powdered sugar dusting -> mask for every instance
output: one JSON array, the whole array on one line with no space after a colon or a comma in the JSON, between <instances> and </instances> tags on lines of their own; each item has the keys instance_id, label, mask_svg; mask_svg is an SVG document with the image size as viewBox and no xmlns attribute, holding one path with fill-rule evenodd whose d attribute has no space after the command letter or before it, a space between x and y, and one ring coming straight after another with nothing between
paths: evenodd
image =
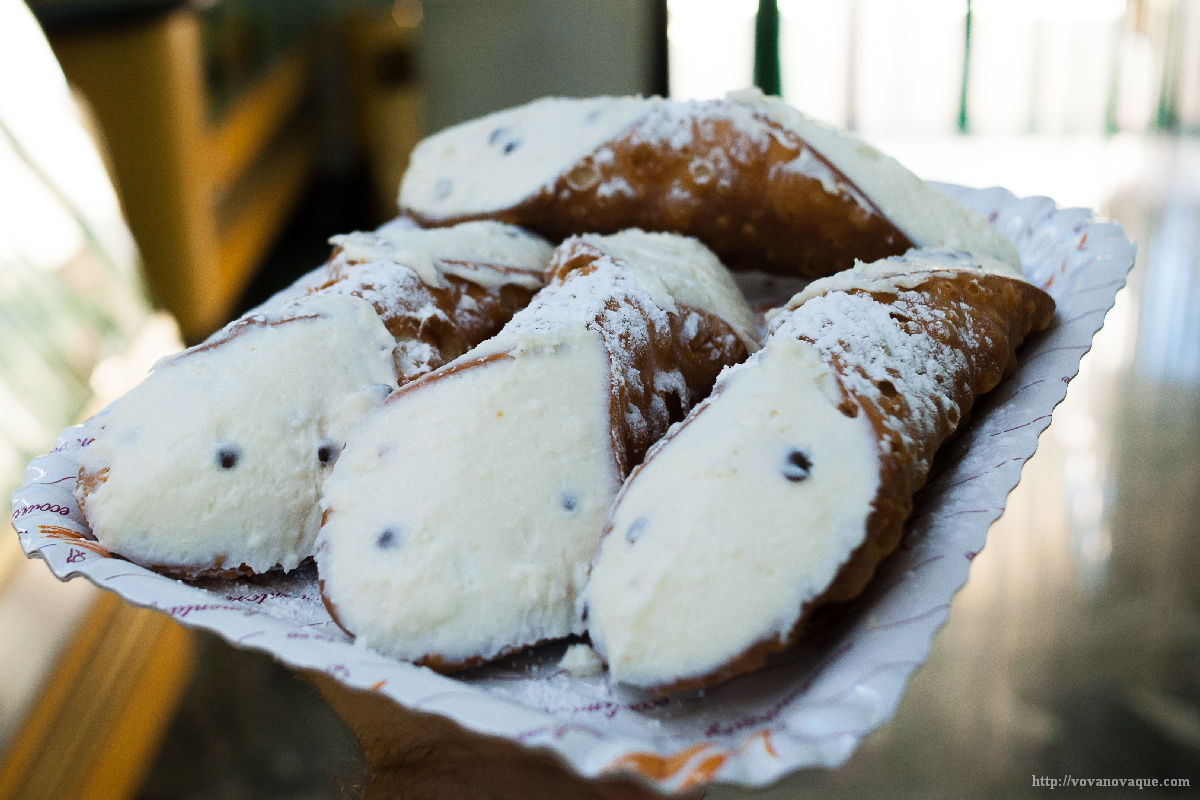
<instances>
[{"instance_id":1,"label":"powdered sugar dusting","mask_svg":"<svg viewBox=\"0 0 1200 800\"><path fill-rule=\"evenodd\" d=\"M357 232L331 237L331 243L338 247L345 264L388 262L402 265L413 271L427 285L439 288L445 286L444 274L452 274L489 289L511 282L532 290L540 287L540 269L549 257L552 248L546 241L518 227L490 221L473 221L446 228L421 229L389 225L372 232Z\"/></svg>"},{"instance_id":2,"label":"powdered sugar dusting","mask_svg":"<svg viewBox=\"0 0 1200 800\"><path fill-rule=\"evenodd\" d=\"M713 252L696 239L671 233L651 232L633 228L608 236L588 234L579 237L582 241L599 249L637 274L638 285L650 294L656 304L671 312L682 313L682 307L689 306L719 317L729 325L751 351L759 347L754 318L734 279ZM693 338L699 327L699 319L693 319Z\"/></svg>"},{"instance_id":3,"label":"powdered sugar dusting","mask_svg":"<svg viewBox=\"0 0 1200 800\"><path fill-rule=\"evenodd\" d=\"M593 261L587 270L572 272L561 283L553 283L541 291L530 305L516 314L507 326L484 347L490 351L516 350L538 345L541 340L564 328L582 326L592 330L601 336L609 356L611 378L614 391L625 398L642 392L642 379L637 360L647 351L656 332L670 331L669 315L628 271L607 255ZM627 425L638 436L651 424L634 403L626 402L621 412Z\"/></svg>"},{"instance_id":4,"label":"powdered sugar dusting","mask_svg":"<svg viewBox=\"0 0 1200 800\"><path fill-rule=\"evenodd\" d=\"M412 268L394 261L380 260L361 262L351 262L343 252L335 257L329 267L329 275L334 276L344 275L346 279L337 281L320 288L325 292L356 295L370 302L378 309L402 307L410 303L414 293L421 297L425 296L424 282Z\"/></svg>"},{"instance_id":5,"label":"powdered sugar dusting","mask_svg":"<svg viewBox=\"0 0 1200 800\"><path fill-rule=\"evenodd\" d=\"M871 262L856 260L852 268L811 282L781 307L767 313L768 322L779 315L802 305L813 297L830 292L857 289L874 292L894 292L900 289L913 287L935 275L949 277L959 274L977 275L996 274L1027 282L1024 275L1010 264L990 257L959 250L936 248L916 248L904 254Z\"/></svg>"},{"instance_id":6,"label":"powdered sugar dusting","mask_svg":"<svg viewBox=\"0 0 1200 800\"><path fill-rule=\"evenodd\" d=\"M812 341L825 357L850 368L840 370L843 383L851 393L879 401L886 395L899 394L905 399L909 417L895 426L906 446L928 439L937 428L938 420L955 405L950 395L956 376L966 374L966 353L940 340L936 333L947 325L945 312L920 303L916 292L901 291L894 302L885 304L866 294L838 291L811 298L782 322L773 335L788 335ZM968 323L967 340L972 347L975 343Z\"/></svg>"},{"instance_id":7,"label":"powdered sugar dusting","mask_svg":"<svg viewBox=\"0 0 1200 800\"><path fill-rule=\"evenodd\" d=\"M688 167L691 177L702 185L714 182L718 187L727 188L733 180L737 165L748 163L769 146L769 139L781 133L746 106L723 100L666 101L647 108L645 116L622 134L624 145L635 148L645 147L693 155ZM699 145L707 130L718 122L728 122L741 135L732 139L731 146L719 149ZM686 202L692 199L692 192L681 185L667 190L677 192L679 201ZM823 187L836 191L833 175L829 173L828 180L821 179ZM814 159L812 152L801 148L796 160ZM810 174L812 165L797 164L796 169ZM789 149L797 149L797 142L784 143Z\"/></svg>"},{"instance_id":8,"label":"powdered sugar dusting","mask_svg":"<svg viewBox=\"0 0 1200 800\"><path fill-rule=\"evenodd\" d=\"M550 644L510 661L448 678L376 655L344 641L318 601L312 604L312 627L306 627L299 603L277 614L270 601L230 601L226 595L254 597L277 589L315 598L318 586L312 573L293 573L278 586L206 584L196 588L92 550L71 494L80 450L90 439L89 428L69 428L58 438L52 453L30 464L13 502L13 525L26 554L40 557L60 579L79 574L135 604L160 608L186 625L210 630L242 647L259 648L295 668L324 671L350 688L375 690L405 707L446 716L466 728L550 751L583 776L595 776L642 765L642 780L663 792L719 781L760 788L793 771L811 766L834 767L844 762L866 736L893 713L913 670L926 659L932 635L943 624L950 599L966 579L970 561L961 556L984 548L985 534L1017 479L1100 322L1100 315L1087 315L1095 324L1057 325L1030 344L1010 385L1015 395L999 409L979 409L964 436L961 450L920 499L908 546L899 550L850 615L772 668L703 696L649 698L618 692L602 678L575 679L559 667L565 644ZM1027 257L1027 271L1040 284L1049 275L1062 319L1109 307L1133 260L1133 248L1118 228L1059 211L1046 198L1019 200L1001 189L978 191L951 187L956 196L1012 234ZM779 288L780 302L793 292Z\"/></svg>"},{"instance_id":9,"label":"powdered sugar dusting","mask_svg":"<svg viewBox=\"0 0 1200 800\"><path fill-rule=\"evenodd\" d=\"M442 364L443 359L441 353L428 343L418 340L405 340L397 343L394 354L398 370L403 375L414 378L432 371Z\"/></svg>"},{"instance_id":10,"label":"powdered sugar dusting","mask_svg":"<svg viewBox=\"0 0 1200 800\"><path fill-rule=\"evenodd\" d=\"M438 334L445 331L491 332L500 324L493 319L497 311L493 304L482 304L459 284L456 288L440 289L430 285L417 271L403 263L387 259L354 261L348 252L342 250L326 267L330 282L313 290L323 293L353 295L369 301L396 338L394 357L398 373L405 382L432 371L460 353L445 350L455 339ZM485 265L464 264L453 270L445 270L443 274L477 283L482 281L470 279L471 268L478 265L480 273L493 269ZM511 281L521 286L526 278L541 286L544 262L535 269L521 270L522 279ZM501 275L500 282L508 282L508 276Z\"/></svg>"}]
</instances>

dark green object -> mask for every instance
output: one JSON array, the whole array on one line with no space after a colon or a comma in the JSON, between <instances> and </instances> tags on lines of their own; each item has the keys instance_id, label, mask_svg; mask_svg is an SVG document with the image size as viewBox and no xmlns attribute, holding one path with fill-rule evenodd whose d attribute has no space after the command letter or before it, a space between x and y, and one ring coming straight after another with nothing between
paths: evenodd
<instances>
[{"instance_id":1,"label":"dark green object","mask_svg":"<svg viewBox=\"0 0 1200 800\"><path fill-rule=\"evenodd\" d=\"M960 101L958 119L958 130L962 133L969 132L968 107L968 98L972 28L972 7L971 0L967 0L966 7L964 37L964 46L962 76L960 94Z\"/></svg>"},{"instance_id":2,"label":"dark green object","mask_svg":"<svg viewBox=\"0 0 1200 800\"><path fill-rule=\"evenodd\" d=\"M779 95L781 90L779 43L779 12L776 0L759 0L758 9L756 16L753 79L756 86L767 95Z\"/></svg>"}]
</instances>

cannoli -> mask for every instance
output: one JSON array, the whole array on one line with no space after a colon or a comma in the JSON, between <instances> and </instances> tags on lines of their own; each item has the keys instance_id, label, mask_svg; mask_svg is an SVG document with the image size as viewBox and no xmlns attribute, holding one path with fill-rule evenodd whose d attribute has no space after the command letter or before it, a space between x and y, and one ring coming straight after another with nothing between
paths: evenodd
<instances>
[{"instance_id":1,"label":"cannoli","mask_svg":"<svg viewBox=\"0 0 1200 800\"><path fill-rule=\"evenodd\" d=\"M544 272L552 250L547 242L515 226L489 222L468 222L446 229L423 229L392 226L373 233L356 233L332 237L336 252L325 270L326 276L312 291L354 295L368 299L396 341L395 358L401 384L442 366L498 332L518 310L526 306L545 281ZM407 268L395 269L397 262Z\"/></svg>"},{"instance_id":2,"label":"cannoli","mask_svg":"<svg viewBox=\"0 0 1200 800\"><path fill-rule=\"evenodd\" d=\"M351 424L401 384L452 359L498 330L541 284L551 247L538 238L499 223L481 222L435 231L389 229L334 238L337 248L329 263L308 280L308 293L273 304L234 322L202 344L160 362L150 375L91 422L93 441L80 451L80 469L75 493L93 534L106 549L166 574L187 578L260 573L276 568L290 570L311 557L320 521L318 489L338 457Z\"/></svg>"},{"instance_id":3,"label":"cannoli","mask_svg":"<svg viewBox=\"0 0 1200 800\"><path fill-rule=\"evenodd\" d=\"M856 258L867 261L901 253L913 246L962 249L1017 264L1016 248L982 218L860 140L807 117L781 101L752 90L709 101L683 102L659 98L603 97L584 99L547 98L458 125L419 143L398 192L400 208L426 225L442 225L466 219L493 218L525 226L554 240L585 231L606 233L633 227L697 236L732 269L764 271L815 278L848 268Z\"/></svg>"},{"instance_id":4,"label":"cannoli","mask_svg":"<svg viewBox=\"0 0 1200 800\"><path fill-rule=\"evenodd\" d=\"M583 632L577 596L611 504L622 480L652 442L708 392L719 371L756 347L753 316L720 262L697 241L673 235L629 231L606 237L588 235L568 240L554 252L551 283L491 341L403 388L358 422L324 488L325 517L318 542L317 563L323 596L333 617L363 644L392 656L448 671L482 662L542 641Z\"/></svg>"},{"instance_id":5,"label":"cannoli","mask_svg":"<svg viewBox=\"0 0 1200 800\"><path fill-rule=\"evenodd\" d=\"M584 594L589 634L615 681L662 692L707 686L759 666L768 655L792 644L815 607L859 595L882 559L895 548L938 446L955 431L979 395L992 389L1015 364L1015 351L1027 334L1050 323L1053 300L1003 265L963 254L913 252L815 282L773 317L764 349L722 376L711 395L653 448L617 497Z\"/></svg>"}]
</instances>

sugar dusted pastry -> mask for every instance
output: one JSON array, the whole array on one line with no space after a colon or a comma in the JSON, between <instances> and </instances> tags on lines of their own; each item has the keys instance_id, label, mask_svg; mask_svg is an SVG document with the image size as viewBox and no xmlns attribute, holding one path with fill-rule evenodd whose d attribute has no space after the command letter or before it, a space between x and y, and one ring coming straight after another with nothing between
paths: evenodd
<instances>
[{"instance_id":1,"label":"sugar dusted pastry","mask_svg":"<svg viewBox=\"0 0 1200 800\"><path fill-rule=\"evenodd\" d=\"M523 225L554 240L583 231L611 232L630 227L677 232L701 238L729 267L819 277L849 267L856 258L868 261L903 252L913 246L965 249L1017 265L1016 250L987 221L921 180L894 160L846 133L814 121L780 101L749 90L719 100L683 102L655 98L605 97L582 99L547 98L455 126L426 139L416 148L398 194L401 208L425 224L444 224L465 219L492 218Z\"/></svg>"},{"instance_id":2,"label":"sugar dusted pastry","mask_svg":"<svg viewBox=\"0 0 1200 800\"><path fill-rule=\"evenodd\" d=\"M685 237L630 231L607 237L585 236L569 240L554 253L551 283L493 339L446 366L404 387L358 423L324 488L325 519L319 539L317 561L325 600L336 620L365 645L397 657L447 670L487 660L538 642L583 632L577 597L612 500L626 474L655 439L708 391L721 368L744 358L754 346L753 317L724 268L704 246Z\"/></svg>"},{"instance_id":3,"label":"sugar dusted pastry","mask_svg":"<svg viewBox=\"0 0 1200 800\"><path fill-rule=\"evenodd\" d=\"M496 333L545 284L544 272L553 248L544 240L514 226L480 220L442 229L428 229L392 224L370 233L360 232L332 237L335 252L312 291L359 296L369 300L396 341L395 356L398 375L403 383L445 364Z\"/></svg>"},{"instance_id":4,"label":"sugar dusted pastry","mask_svg":"<svg viewBox=\"0 0 1200 800\"><path fill-rule=\"evenodd\" d=\"M258 573L279 567L288 571L311 557L319 524L318 493L354 421L401 384L456 357L501 328L541 285L551 248L541 239L500 223L480 222L433 231L396 226L334 238L338 249L328 264L298 284L293 296L281 296L197 346L160 363L150 376L93 422L95 441L81 451L77 497L95 537L109 550L165 573L185 577Z\"/></svg>"},{"instance_id":5,"label":"sugar dusted pastry","mask_svg":"<svg viewBox=\"0 0 1200 800\"><path fill-rule=\"evenodd\" d=\"M913 253L816 282L776 315L764 349L724 374L711 395L662 440L630 478L617 500L585 592L590 638L616 681L661 691L705 686L751 669L795 639L811 610L823 603L849 599L862 591L880 560L897 546L915 492L925 481L934 453L968 413L976 396L992 388L1015 363L1014 351L1029 332L1047 326L1054 305L1047 295L1001 266L962 253Z\"/></svg>"}]
</instances>

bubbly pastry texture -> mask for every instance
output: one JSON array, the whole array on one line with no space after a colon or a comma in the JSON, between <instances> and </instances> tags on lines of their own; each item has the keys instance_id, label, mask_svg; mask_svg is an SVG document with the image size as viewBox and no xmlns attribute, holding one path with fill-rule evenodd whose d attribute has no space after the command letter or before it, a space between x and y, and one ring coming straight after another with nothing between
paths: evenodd
<instances>
[{"instance_id":1,"label":"bubbly pastry texture","mask_svg":"<svg viewBox=\"0 0 1200 800\"><path fill-rule=\"evenodd\" d=\"M1021 270L1004 261L963 251L936 249L920 249L895 257L872 262L856 260L852 268L811 282L780 307L769 310L767 314L768 324L781 319L811 299L829 293L856 290L895 294L903 290L914 288L934 275L953 277L957 275L997 275L1021 281L1028 282Z\"/></svg>"},{"instance_id":2,"label":"bubbly pastry texture","mask_svg":"<svg viewBox=\"0 0 1200 800\"><path fill-rule=\"evenodd\" d=\"M424 139L415 149L400 187L400 206L421 209L423 215L441 218L468 217L515 205L542 188L547 176L566 165L584 157L620 133L660 100L631 97L597 97L584 99L543 98L520 107L501 111L454 126L452 134L440 134Z\"/></svg>"},{"instance_id":3,"label":"bubbly pastry texture","mask_svg":"<svg viewBox=\"0 0 1200 800\"><path fill-rule=\"evenodd\" d=\"M757 88L730 93L729 99L756 115L774 121L803 139L840 171L851 178L864 195L919 248L941 248L969 251L973 254L1002 262L1019 273L1019 257L1013 244L985 219L927 183L894 159L847 132L811 118L778 98L765 96Z\"/></svg>"},{"instance_id":4,"label":"bubbly pastry texture","mask_svg":"<svg viewBox=\"0 0 1200 800\"><path fill-rule=\"evenodd\" d=\"M661 691L708 685L756 667L767 655L792 643L813 608L853 597L862 591L881 559L894 549L939 445L960 425L978 395L990 390L1015 363L1015 350L1029 332L1047 326L1054 310L1048 295L1025 281L963 265L955 269L942 254L925 259L913 256L858 270L865 283L821 291L778 317L763 351L723 375L712 395L654 448L620 493L585 591L590 635L615 680ZM876 284L877 276L901 274L905 279Z\"/></svg>"},{"instance_id":5,"label":"bubbly pastry texture","mask_svg":"<svg viewBox=\"0 0 1200 800\"><path fill-rule=\"evenodd\" d=\"M912 246L963 249L1017 265L1016 249L981 217L929 185L894 160L844 132L819 123L759 92L740 92L720 100L683 102L651 98L550 99L496 113L440 132L419 145L400 191L400 206L425 224L442 225L466 219L493 218L524 225L554 240L587 231L610 233L631 227L682 233L702 239L729 267L820 277L849 267L855 257L870 260L901 253ZM525 147L549 139L554 146Z\"/></svg>"},{"instance_id":6,"label":"bubbly pastry texture","mask_svg":"<svg viewBox=\"0 0 1200 800\"><path fill-rule=\"evenodd\" d=\"M273 313L236 322L212 341L162 361L147 378L95 420L95 440L80 452L81 475L77 493L92 531L103 546L141 564L182 576L292 569L312 554L320 519L317 503L320 483L334 463L352 423L396 386L392 357L393 340L369 304L359 298L314 295L286 305Z\"/></svg>"},{"instance_id":7,"label":"bubbly pastry texture","mask_svg":"<svg viewBox=\"0 0 1200 800\"><path fill-rule=\"evenodd\" d=\"M618 238L582 237L560 246L551 265L552 282L495 337L454 362L404 388L357 425L324 490L326 513L317 555L324 597L337 621L365 645L397 657L447 670L473 664L543 641L584 631L577 599L612 501L626 473L656 438L707 392L721 367L745 357L748 348L735 329L749 319L748 308L731 306L736 288L706 271L723 269L703 248L665 235L630 232ZM712 307L732 310L732 325ZM706 305L684 306L683 296Z\"/></svg>"}]
</instances>

